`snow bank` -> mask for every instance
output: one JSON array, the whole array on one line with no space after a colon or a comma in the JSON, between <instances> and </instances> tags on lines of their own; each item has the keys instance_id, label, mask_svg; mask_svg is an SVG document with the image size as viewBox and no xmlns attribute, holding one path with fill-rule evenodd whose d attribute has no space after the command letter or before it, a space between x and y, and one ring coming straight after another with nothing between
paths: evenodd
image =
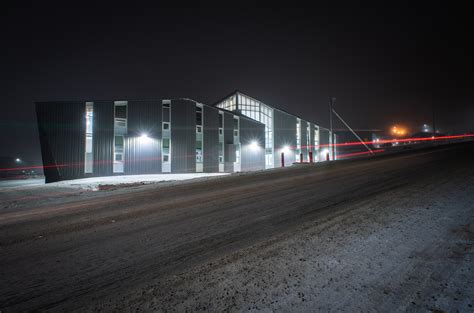
<instances>
[{"instance_id":1,"label":"snow bank","mask_svg":"<svg viewBox=\"0 0 474 313\"><path fill-rule=\"evenodd\" d=\"M119 176L99 177L95 177L72 180L57 182L49 184L49 186L66 187L93 190L109 189L107 187L127 187L137 185L142 185L156 183L160 182L179 181L194 179L199 178L211 177L227 175L229 173L190 173L186 174L161 174L139 175L127 175Z\"/></svg>"}]
</instances>

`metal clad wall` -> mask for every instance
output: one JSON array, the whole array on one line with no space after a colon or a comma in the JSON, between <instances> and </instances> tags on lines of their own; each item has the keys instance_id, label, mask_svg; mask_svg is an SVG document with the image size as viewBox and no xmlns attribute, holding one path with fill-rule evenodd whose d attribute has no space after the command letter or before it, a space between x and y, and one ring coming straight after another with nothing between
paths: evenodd
<instances>
[{"instance_id":1,"label":"metal clad wall","mask_svg":"<svg viewBox=\"0 0 474 313\"><path fill-rule=\"evenodd\" d=\"M234 140L233 133L233 119L234 115L230 113L226 112L224 112L224 145L232 145ZM236 150L232 150L234 155L229 155L227 149L224 149L225 153L226 153L225 158L224 171L227 172L233 172L234 167L235 151Z\"/></svg>"},{"instance_id":2,"label":"metal clad wall","mask_svg":"<svg viewBox=\"0 0 474 313\"><path fill-rule=\"evenodd\" d=\"M329 143L329 130L320 127L320 152L320 161L324 161L326 160L326 156L327 150L328 152L330 148L327 146Z\"/></svg>"},{"instance_id":3,"label":"metal clad wall","mask_svg":"<svg viewBox=\"0 0 474 313\"><path fill-rule=\"evenodd\" d=\"M113 174L113 160L114 126L114 101L94 101L93 112L94 121L93 128L93 151L94 159L93 172L92 176L109 176Z\"/></svg>"},{"instance_id":4,"label":"metal clad wall","mask_svg":"<svg viewBox=\"0 0 474 313\"><path fill-rule=\"evenodd\" d=\"M274 148L275 146L274 155L275 156L274 163L275 167L281 167L281 153L284 146L288 146L290 149L290 153L285 153L285 166L289 166L293 163L295 159L296 139L296 117L274 109Z\"/></svg>"},{"instance_id":5,"label":"metal clad wall","mask_svg":"<svg viewBox=\"0 0 474 313\"><path fill-rule=\"evenodd\" d=\"M308 160L308 156L307 137L307 123L305 120L301 120L301 152L303 155L303 161L307 161ZM299 161L299 157L298 155L298 159Z\"/></svg>"},{"instance_id":6,"label":"metal clad wall","mask_svg":"<svg viewBox=\"0 0 474 313\"><path fill-rule=\"evenodd\" d=\"M39 133L43 161L45 178L46 182L52 182L62 180L84 177L85 131L85 102L41 102L36 104Z\"/></svg>"},{"instance_id":7,"label":"metal clad wall","mask_svg":"<svg viewBox=\"0 0 474 313\"><path fill-rule=\"evenodd\" d=\"M241 153L241 171L246 171L261 170L265 169L265 126L262 124L244 118L240 118L240 131ZM252 148L251 143L255 140L258 144L258 148Z\"/></svg>"},{"instance_id":8,"label":"metal clad wall","mask_svg":"<svg viewBox=\"0 0 474 313\"><path fill-rule=\"evenodd\" d=\"M204 132L203 145L204 157L203 172L219 172L219 135L218 131L219 125L219 117L218 110L214 108L207 106L203 106L204 128Z\"/></svg>"},{"instance_id":9,"label":"metal clad wall","mask_svg":"<svg viewBox=\"0 0 474 313\"><path fill-rule=\"evenodd\" d=\"M196 171L195 152L196 154L196 106L195 102L186 100L172 100L171 109L171 171L175 173L192 173Z\"/></svg>"},{"instance_id":10,"label":"metal clad wall","mask_svg":"<svg viewBox=\"0 0 474 313\"><path fill-rule=\"evenodd\" d=\"M309 152L310 150L313 154L313 161L315 161L317 160L315 152L314 141L314 124L310 123L310 143Z\"/></svg>"},{"instance_id":11,"label":"metal clad wall","mask_svg":"<svg viewBox=\"0 0 474 313\"><path fill-rule=\"evenodd\" d=\"M128 134L125 141L125 174L153 174L161 172L161 122L162 108L161 101L128 101ZM148 135L148 139L143 139L139 137L144 133Z\"/></svg>"}]
</instances>

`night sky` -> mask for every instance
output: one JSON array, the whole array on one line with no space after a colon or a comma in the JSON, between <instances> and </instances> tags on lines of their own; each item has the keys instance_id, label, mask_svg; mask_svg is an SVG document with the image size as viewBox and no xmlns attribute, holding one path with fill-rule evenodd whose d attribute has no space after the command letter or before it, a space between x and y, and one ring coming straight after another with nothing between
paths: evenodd
<instances>
[{"instance_id":1,"label":"night sky","mask_svg":"<svg viewBox=\"0 0 474 313\"><path fill-rule=\"evenodd\" d=\"M0 156L18 156L36 163L41 162L33 101L42 100L106 99L110 100L188 97L207 104L212 104L232 91L237 89L251 96L328 127L328 96L337 96L336 109L355 128L385 129L396 123L406 125L416 132L422 123L431 123L433 109L438 127L444 131L474 131L473 61L471 9L460 7L452 8L433 5L416 7L395 7L347 6L340 2L334 2L334 7L321 6L310 9L238 8L211 9L207 8L175 9L140 7L138 2L131 2L125 7L118 7L117 1L111 5L65 8L40 2L33 7L22 2L25 7L3 8L1 15L1 80L2 112L0 120L2 146Z\"/></svg>"}]
</instances>

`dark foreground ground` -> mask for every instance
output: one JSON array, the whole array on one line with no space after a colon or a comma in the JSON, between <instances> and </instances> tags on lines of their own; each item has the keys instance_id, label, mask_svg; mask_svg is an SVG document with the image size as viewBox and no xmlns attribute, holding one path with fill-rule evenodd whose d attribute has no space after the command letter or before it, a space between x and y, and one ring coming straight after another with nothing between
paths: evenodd
<instances>
[{"instance_id":1,"label":"dark foreground ground","mask_svg":"<svg viewBox=\"0 0 474 313\"><path fill-rule=\"evenodd\" d=\"M77 311L269 311L452 311L474 312L474 144L459 144L397 155L313 166L303 166L173 185L158 185L108 192L64 192L43 187L16 193L4 193L0 211L0 312L15 312L27 310Z\"/></svg>"}]
</instances>

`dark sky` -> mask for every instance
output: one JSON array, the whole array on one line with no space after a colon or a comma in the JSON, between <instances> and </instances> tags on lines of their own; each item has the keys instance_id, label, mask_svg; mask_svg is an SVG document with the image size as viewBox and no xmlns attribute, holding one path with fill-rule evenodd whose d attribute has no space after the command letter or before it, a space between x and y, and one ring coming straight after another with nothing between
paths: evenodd
<instances>
[{"instance_id":1,"label":"dark sky","mask_svg":"<svg viewBox=\"0 0 474 313\"><path fill-rule=\"evenodd\" d=\"M131 1L125 8L116 4L65 8L43 2L31 6L23 2L24 7L4 8L1 20L1 73L2 113L0 117L1 155L14 155L40 162L34 106L34 100L109 99L187 97L210 104L236 89L256 98L326 126L328 122L328 96L337 96L336 110L355 128L386 128L395 123L405 124L414 130L422 124L431 122L433 109L439 126L444 131L474 130L472 20L469 8L440 6L374 7L336 2L334 7L324 6L298 9L252 8L174 8L143 7Z\"/></svg>"}]
</instances>

